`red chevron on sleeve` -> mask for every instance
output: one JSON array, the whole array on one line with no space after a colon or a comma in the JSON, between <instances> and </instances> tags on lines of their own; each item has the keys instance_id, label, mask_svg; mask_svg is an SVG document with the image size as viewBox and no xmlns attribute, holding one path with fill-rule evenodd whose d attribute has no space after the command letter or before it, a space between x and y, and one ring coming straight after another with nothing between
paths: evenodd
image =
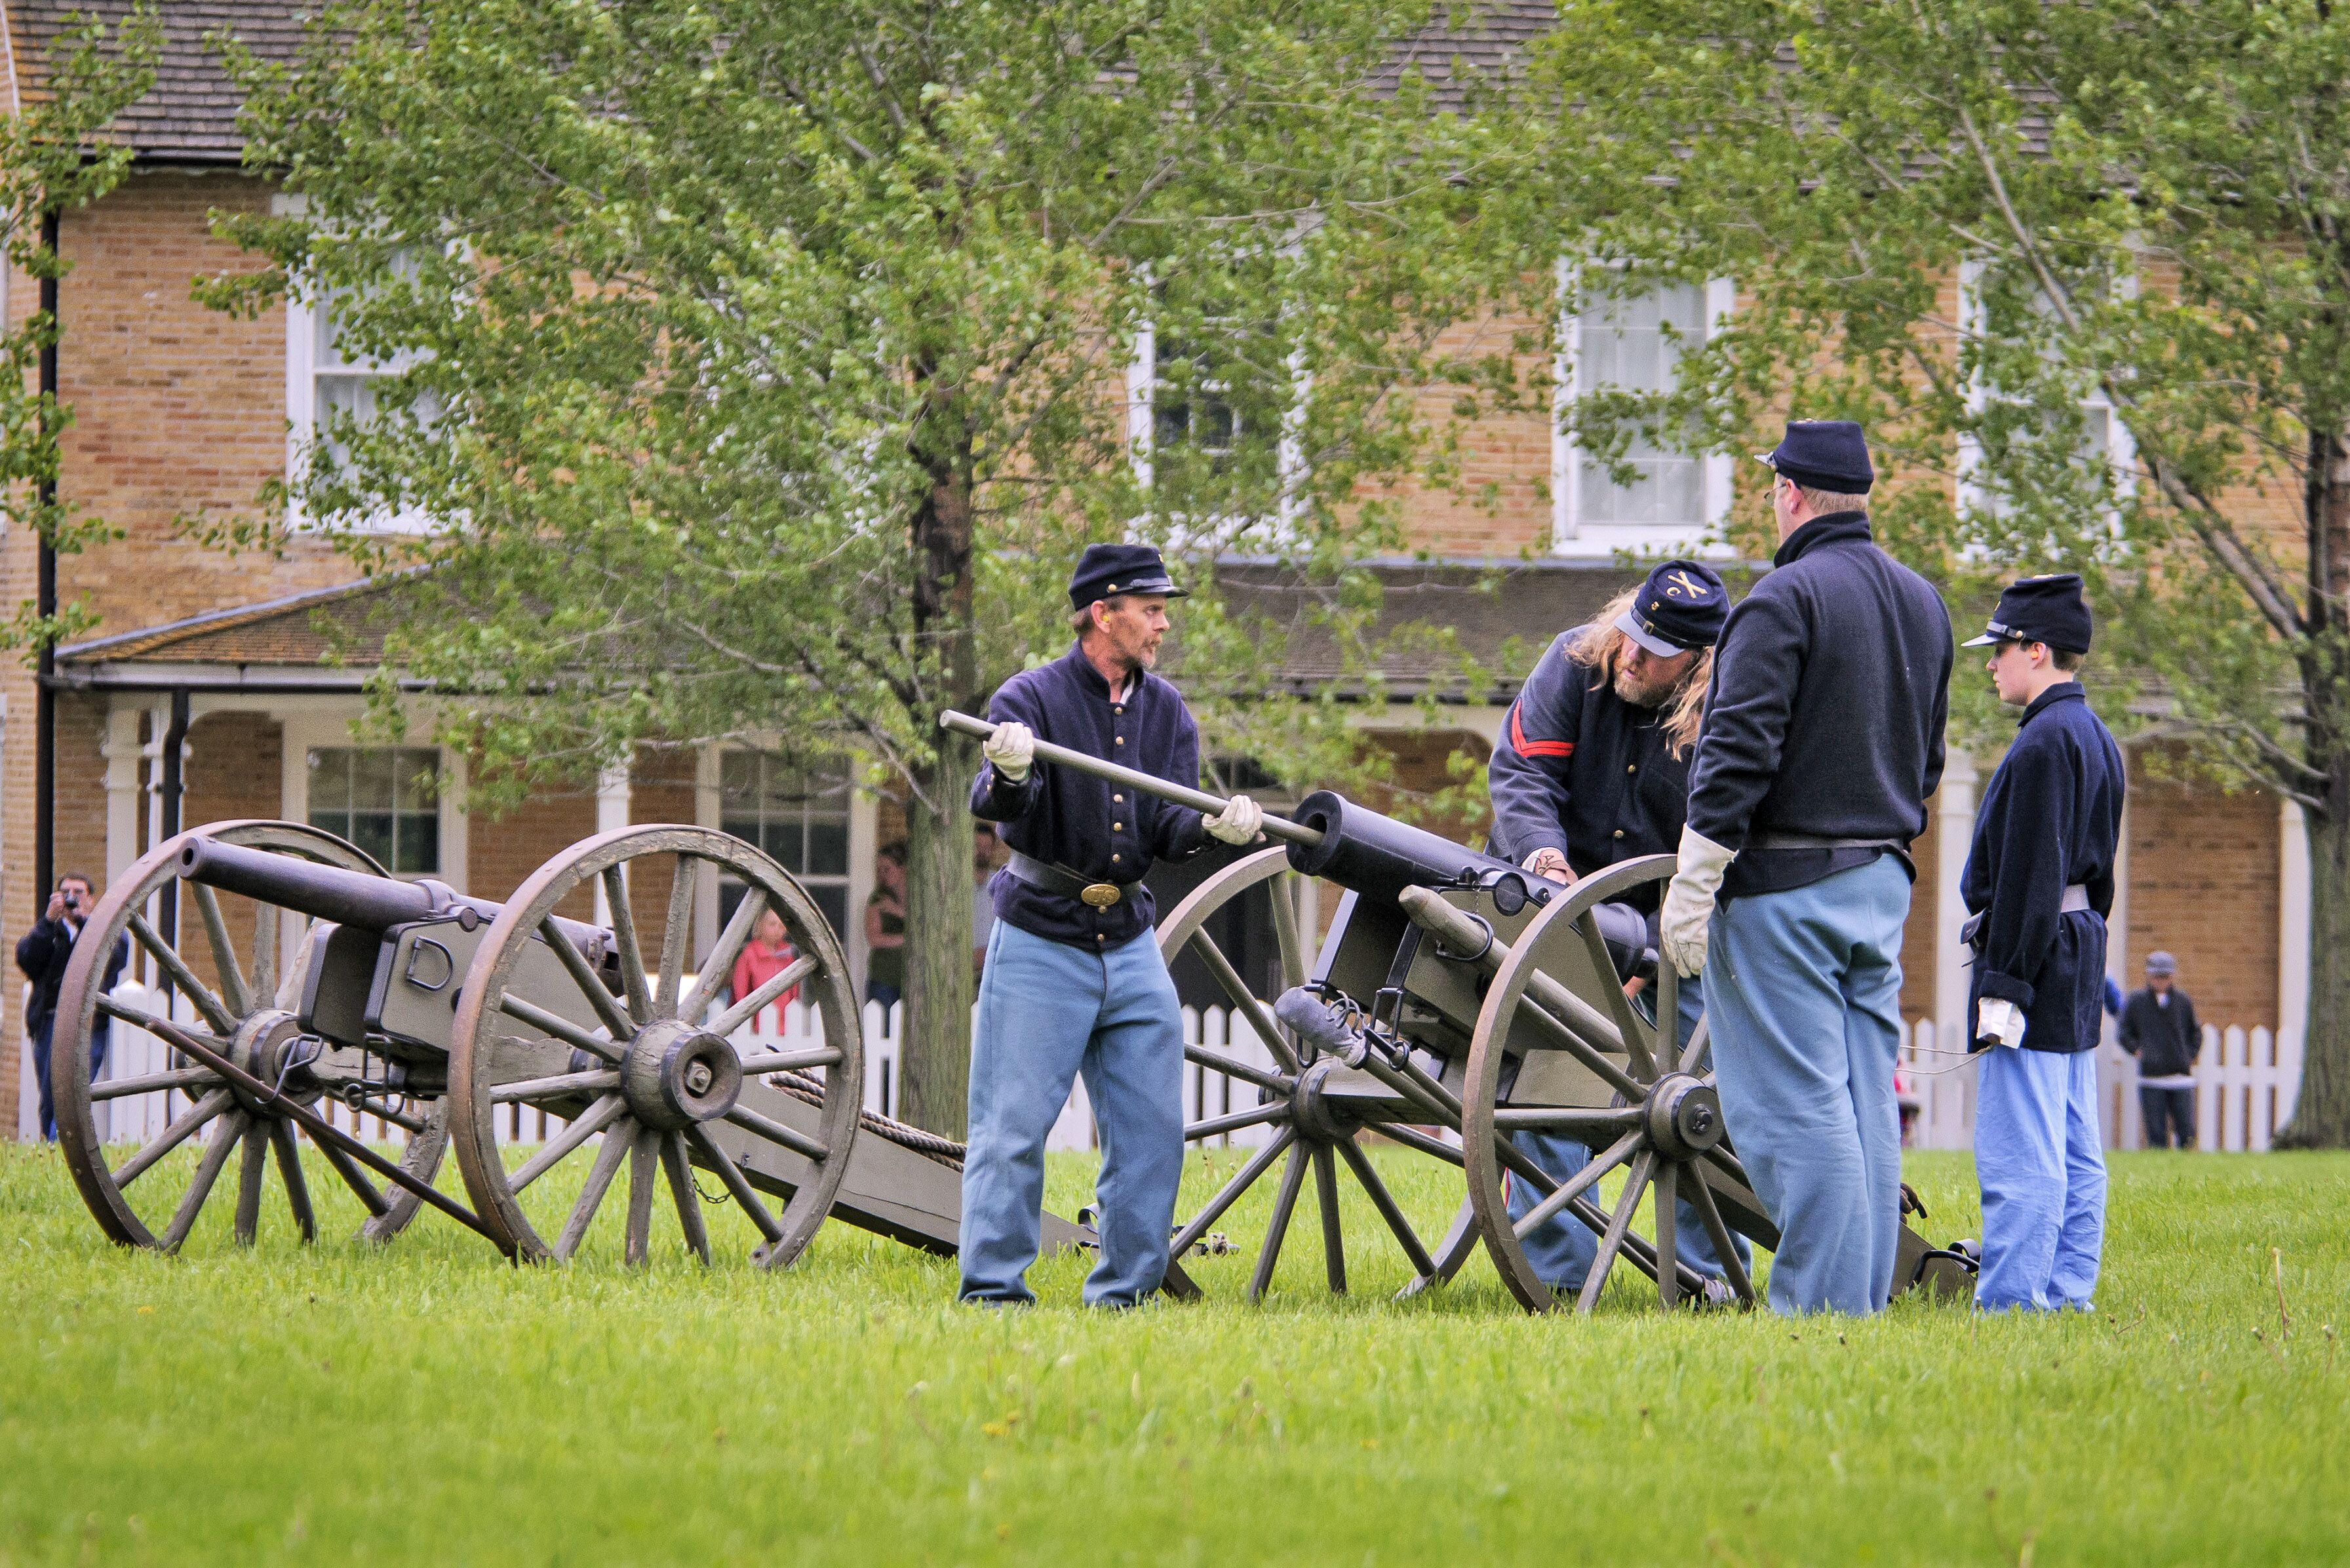
<instances>
[{"instance_id":1,"label":"red chevron on sleeve","mask_svg":"<svg viewBox=\"0 0 2350 1568\"><path fill-rule=\"evenodd\" d=\"M1510 714L1510 736L1513 746L1523 755L1529 757L1555 757L1562 759L1571 757L1575 748L1574 742L1552 741L1529 742L1523 734L1517 705L1513 703Z\"/></svg>"}]
</instances>

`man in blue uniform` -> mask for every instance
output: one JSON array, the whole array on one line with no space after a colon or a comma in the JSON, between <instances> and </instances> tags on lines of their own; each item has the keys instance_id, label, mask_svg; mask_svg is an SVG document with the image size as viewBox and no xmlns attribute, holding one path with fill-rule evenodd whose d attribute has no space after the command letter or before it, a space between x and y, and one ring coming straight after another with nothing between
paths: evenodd
<instances>
[{"instance_id":1,"label":"man in blue uniform","mask_svg":"<svg viewBox=\"0 0 2350 1568\"><path fill-rule=\"evenodd\" d=\"M1088 1305L1131 1307L1159 1289L1166 1273L1182 1148L1180 1006L1153 935L1154 901L1141 881L1155 859L1183 860L1211 836L1238 846L1257 837L1263 814L1245 794L1211 818L1082 774L1035 764L1037 738L1195 787L1199 781L1198 732L1179 693L1149 670L1168 625L1167 602L1182 596L1151 546L1096 544L1086 550L1069 587L1077 645L1057 661L1014 676L994 694L989 711L995 723L971 799L975 816L998 823L1011 859L990 882L997 919L989 937L973 1038L960 1254L962 1300L996 1305L1033 1302L1024 1275L1039 1250L1045 1139L1081 1072L1102 1134L1100 1257L1083 1291Z\"/></svg>"},{"instance_id":2,"label":"man in blue uniform","mask_svg":"<svg viewBox=\"0 0 2350 1568\"><path fill-rule=\"evenodd\" d=\"M1703 973L1725 1123L1757 1193L1782 1236L1768 1283L1774 1312L1875 1314L1889 1298L1899 1232L1900 1145L1894 1070L1901 1033L1899 949L1914 872L1908 855L1941 775L1953 637L1938 593L1874 545L1866 505L1875 476L1860 428L1847 421L1796 421L1767 457L1780 545L1771 571L1729 615L1715 659L1676 876L1665 898L1660 930L1665 954L1685 976Z\"/></svg>"},{"instance_id":3,"label":"man in blue uniform","mask_svg":"<svg viewBox=\"0 0 2350 1568\"><path fill-rule=\"evenodd\" d=\"M2090 1310L2100 1262L2106 1191L2095 1063L2104 1002L2106 930L2126 783L2122 758L2112 736L2090 709L2074 672L2091 646L2092 619L2076 575L2024 578L2005 590L1987 631L1964 646L1991 648L1987 664L2002 703L2023 709L2018 734L1981 797L1960 890L1970 913L1971 1049L1989 1052L1980 1069L1975 1144L1983 1216L1982 1259L1974 1301L1983 1310Z\"/></svg>"},{"instance_id":4,"label":"man in blue uniform","mask_svg":"<svg viewBox=\"0 0 2350 1568\"><path fill-rule=\"evenodd\" d=\"M1642 584L1617 596L1589 624L1561 634L1541 658L1509 711L1488 769L1494 823L1491 850L1540 875L1567 884L1623 860L1672 852L1679 838L1687 803L1689 759L1711 667L1711 650L1728 611L1728 595L1718 574L1700 562L1675 559L1656 566ZM1580 1291L1596 1254L1597 1239L1583 1223L1562 1214L1522 1239L1530 1261L1553 1290ZM1516 1146L1555 1179L1565 1180L1587 1165L1591 1151L1581 1141L1561 1136L1521 1132ZM1676 1250L1682 1262L1711 1278L1725 1274L1695 1209L1681 1199ZM1679 988L1680 1038L1686 1044L1704 1006L1700 985ZM1509 1210L1523 1217L1539 1199L1528 1188L1513 1182Z\"/></svg>"}]
</instances>

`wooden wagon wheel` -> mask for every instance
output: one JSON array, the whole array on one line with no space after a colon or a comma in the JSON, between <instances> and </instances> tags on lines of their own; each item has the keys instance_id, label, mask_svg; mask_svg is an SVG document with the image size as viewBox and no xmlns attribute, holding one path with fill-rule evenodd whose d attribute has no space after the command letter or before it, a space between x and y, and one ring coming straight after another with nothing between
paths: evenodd
<instances>
[{"instance_id":1,"label":"wooden wagon wheel","mask_svg":"<svg viewBox=\"0 0 2350 1568\"><path fill-rule=\"evenodd\" d=\"M1199 957L1274 1061L1270 1069L1200 1044L1186 1044L1188 1060L1228 1079L1242 1107L1186 1125L1186 1142L1258 1126L1272 1127L1271 1137L1198 1212L1180 1225L1171 1251L1177 1262L1246 1191L1280 1164L1282 1171L1271 1220L1248 1287L1248 1299L1261 1300L1271 1282L1299 1198L1310 1173L1319 1214L1326 1283L1334 1294L1348 1288L1338 1204L1340 1165L1364 1190L1415 1270L1415 1286L1450 1274L1434 1260L1357 1140L1363 1125L1352 1122L1323 1089L1338 1064L1304 1048L1273 1015L1274 997L1261 995L1208 931L1210 920L1249 890L1269 884L1279 957L1274 992L1305 982L1310 962L1293 896L1297 875L1289 868L1286 849L1277 847L1249 855L1213 875L1160 921L1161 955L1170 966L1187 950ZM1394 1140L1456 1164L1459 1152L1410 1127L1393 1126L1382 1129Z\"/></svg>"},{"instance_id":2,"label":"wooden wagon wheel","mask_svg":"<svg viewBox=\"0 0 2350 1568\"><path fill-rule=\"evenodd\" d=\"M232 1158L238 1162L233 1235L248 1245L257 1233L268 1167L274 1158L291 1217L304 1242L315 1240L316 1223L294 1125L199 1064L89 1083L94 1028L100 1016L137 1030L171 1023L101 990L108 958L123 938L153 961L196 1016L176 1023L246 1071L307 1102L317 1092L296 1093L304 1039L293 1011L308 929L282 976L278 952L287 910L255 901L248 962L241 959L221 901L211 888L178 878L179 851L192 839L212 839L376 876L390 874L364 851L322 830L289 821L242 820L208 824L178 836L151 850L109 888L90 916L61 984L53 1036L51 1074L62 1154L86 1202L109 1237L122 1244L175 1251L188 1239ZM370 1097L356 1106L401 1130L400 1167L429 1182L446 1151L443 1103ZM388 1241L413 1219L419 1201L396 1189L388 1196L340 1150L320 1151L369 1212L359 1234L370 1241ZM216 984L207 985L146 916L149 900L168 887L180 889L179 932L201 929ZM161 1127L120 1161L109 1165L109 1134L126 1111ZM202 1133L201 1155L184 1147Z\"/></svg>"},{"instance_id":3,"label":"wooden wagon wheel","mask_svg":"<svg viewBox=\"0 0 2350 1568\"><path fill-rule=\"evenodd\" d=\"M1658 855L1622 864L1578 881L1567 898L1555 899L1523 930L1493 971L1473 1034L1462 1098L1465 1165L1478 1227L1505 1285L1528 1310L1549 1311L1563 1304L1537 1274L1522 1239L1564 1210L1598 1233L1598 1250L1575 1305L1592 1312L1619 1257L1656 1281L1661 1303L1669 1308L1703 1282L1683 1264L1659 1269L1659 1260L1675 1257L1675 1198L1686 1198L1699 1214L1737 1300L1751 1308L1755 1293L1731 1242L1732 1228L1771 1247L1777 1237L1727 1142L1712 1073L1705 1068L1707 1027L1702 1016L1684 1046L1677 1024L1681 981L1668 961L1657 969L1652 1021L1625 997L1590 910L1670 881L1675 857ZM1563 1184L1510 1155L1505 1138L1528 1130L1573 1137L1594 1151L1589 1164ZM1504 1169L1535 1188L1542 1199L1523 1218L1510 1216L1503 1183ZM1603 1212L1595 1200L1601 1179L1620 1168L1628 1176L1612 1208ZM1652 1238L1631 1225L1640 1198L1655 1195Z\"/></svg>"},{"instance_id":4,"label":"wooden wagon wheel","mask_svg":"<svg viewBox=\"0 0 2350 1568\"><path fill-rule=\"evenodd\" d=\"M451 1062L451 1127L464 1181L482 1217L526 1259L563 1261L576 1256L624 1162L629 1168L623 1249L630 1264L648 1259L656 1184L666 1181L686 1245L707 1263L713 1255L692 1168L711 1171L764 1237L751 1256L767 1268L794 1261L818 1230L845 1176L861 1108L864 1059L858 1013L845 953L817 905L781 866L743 841L696 826L634 826L585 840L550 860L522 885L494 921L469 967L456 1012ZM778 913L801 957L752 994L702 1022L764 910ZM559 904L593 880L608 900L621 991L616 997L553 919ZM796 986L821 1020L821 1044L743 1056L727 1037ZM723 872L744 883L744 894L689 990L684 983L698 879ZM495 1113L508 1103L534 1106L570 1122L536 1154L510 1171L495 1137ZM648 965L629 908L629 882L668 872L670 896L657 958ZM525 1192L575 1154L586 1169L576 1199L526 1205ZM761 1191L788 1198L780 1214L770 1211Z\"/></svg>"}]
</instances>

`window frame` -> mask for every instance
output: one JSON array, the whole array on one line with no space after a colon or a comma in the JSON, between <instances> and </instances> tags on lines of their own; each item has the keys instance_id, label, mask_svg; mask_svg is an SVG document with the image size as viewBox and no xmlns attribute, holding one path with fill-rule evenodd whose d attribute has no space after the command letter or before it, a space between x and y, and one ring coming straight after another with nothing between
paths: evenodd
<instances>
[{"instance_id":1,"label":"window frame","mask_svg":"<svg viewBox=\"0 0 2350 1568\"><path fill-rule=\"evenodd\" d=\"M794 761L781 752L753 745L730 745L719 748L715 758L717 826L721 832L735 833L731 824L743 820L739 813L730 815L725 773L728 759L740 756L795 771L803 776L822 773L826 783L823 789L799 798L799 824L802 835L802 866L806 865L806 830L813 816L837 817L842 835L844 864L840 873L809 871L778 861L821 907L820 889L841 888L844 926L834 930L845 951L854 945L850 927L861 926L862 905L858 897L857 845L855 824L856 766L845 760L834 770ZM764 777L753 793L758 809L754 835L734 834L767 853L763 830L768 822ZM722 873L718 881L719 903L716 918L722 926L731 911L725 895L728 888L745 885ZM837 794L837 810L814 811L810 803Z\"/></svg>"}]
</instances>

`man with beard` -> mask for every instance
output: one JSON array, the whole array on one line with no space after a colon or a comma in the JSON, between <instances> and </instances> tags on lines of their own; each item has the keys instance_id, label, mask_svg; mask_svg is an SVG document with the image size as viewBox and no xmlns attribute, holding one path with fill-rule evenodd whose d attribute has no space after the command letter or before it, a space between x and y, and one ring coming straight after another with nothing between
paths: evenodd
<instances>
[{"instance_id":1,"label":"man with beard","mask_svg":"<svg viewBox=\"0 0 2350 1568\"><path fill-rule=\"evenodd\" d=\"M1488 770L1494 820L1492 850L1538 875L1566 884L1625 860L1676 851L1684 822L1689 763L1712 667L1712 649L1728 613L1727 590L1713 569L1690 559L1658 566L1642 584L1609 602L1591 623L1562 634L1544 654L1510 710ZM1557 1291L1580 1291L1596 1251L1596 1238L1582 1222L1561 1213L1523 1238L1526 1253L1546 1283ZM1563 1181L1585 1167L1591 1153L1582 1142L1561 1136L1521 1132L1516 1146L1555 1179ZM1675 1248L1682 1262L1715 1280L1724 1272L1697 1211L1684 1199L1679 1202ZM1692 981L1679 990L1679 1037L1686 1044L1703 1008L1701 985ZM1539 1200L1524 1185L1512 1183L1509 1210L1521 1217Z\"/></svg>"}]
</instances>

